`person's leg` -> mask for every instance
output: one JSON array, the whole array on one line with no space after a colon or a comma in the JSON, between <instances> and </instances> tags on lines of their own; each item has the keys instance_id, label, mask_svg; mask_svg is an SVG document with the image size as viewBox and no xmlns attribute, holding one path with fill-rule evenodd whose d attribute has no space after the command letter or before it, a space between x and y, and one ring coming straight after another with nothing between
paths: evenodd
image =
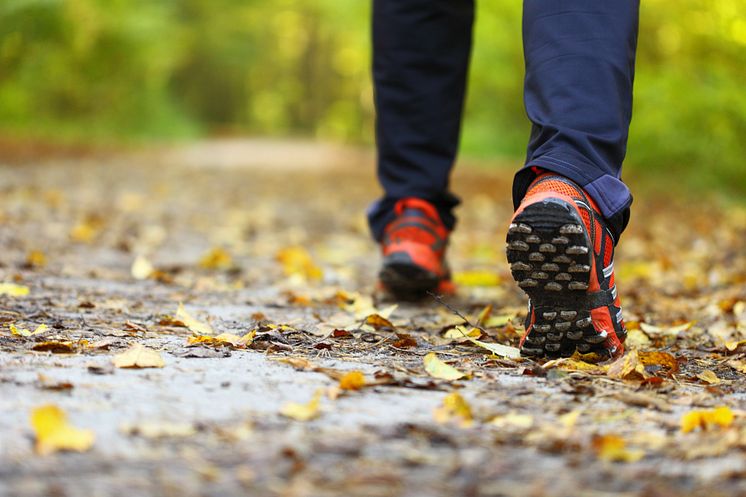
<instances>
[{"instance_id":1,"label":"person's leg","mask_svg":"<svg viewBox=\"0 0 746 497\"><path fill-rule=\"evenodd\" d=\"M513 189L514 205L518 206L536 175L536 168L557 173L577 183L595 201L617 240L627 223L632 198L628 189L620 179L632 109L632 93L638 25L639 0L525 0L523 23L525 63L525 105L528 116L533 124L527 155L526 165L516 176Z\"/></svg>"},{"instance_id":2,"label":"person's leg","mask_svg":"<svg viewBox=\"0 0 746 497\"><path fill-rule=\"evenodd\" d=\"M616 357L623 352L626 334L620 298L617 292L613 264L614 246L627 222L632 197L620 178L631 116L633 79L639 0L524 0L524 50L526 61L525 101L527 113L533 124L526 165L515 177L513 192L516 211L507 230L507 256L513 278L530 299L525 332L520 344L522 354L536 356L570 356L576 352L596 354L600 358Z\"/></svg>"},{"instance_id":3,"label":"person's leg","mask_svg":"<svg viewBox=\"0 0 746 497\"><path fill-rule=\"evenodd\" d=\"M451 210L460 202L448 189L449 176L457 151L470 50L474 7L473 0L373 0L373 71L377 119L376 126L378 161L378 178L385 192L385 196L373 204L368 213L370 228L375 239L381 241L386 226L395 218L394 207L399 200L412 197L425 200L435 206L442 221L449 231L456 222Z\"/></svg>"}]
</instances>

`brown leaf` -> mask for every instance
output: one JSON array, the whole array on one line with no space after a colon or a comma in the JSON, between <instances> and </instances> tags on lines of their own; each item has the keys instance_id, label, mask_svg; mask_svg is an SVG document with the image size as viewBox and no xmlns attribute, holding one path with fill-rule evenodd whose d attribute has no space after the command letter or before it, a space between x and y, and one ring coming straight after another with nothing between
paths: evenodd
<instances>
[{"instance_id":1,"label":"brown leaf","mask_svg":"<svg viewBox=\"0 0 746 497\"><path fill-rule=\"evenodd\" d=\"M32 345L32 350L36 351L40 351L51 352L57 354L63 354L74 353L74 347L73 342L69 341L46 341L37 343L33 347Z\"/></svg>"}]
</instances>

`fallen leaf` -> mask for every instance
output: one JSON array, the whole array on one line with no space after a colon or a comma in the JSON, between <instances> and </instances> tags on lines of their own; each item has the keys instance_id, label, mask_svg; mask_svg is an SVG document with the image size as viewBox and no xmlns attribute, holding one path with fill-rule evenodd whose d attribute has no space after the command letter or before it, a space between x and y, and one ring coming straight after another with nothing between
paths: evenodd
<instances>
[{"instance_id":1,"label":"fallen leaf","mask_svg":"<svg viewBox=\"0 0 746 497\"><path fill-rule=\"evenodd\" d=\"M462 427L466 428L473 424L473 416L471 408L464 398L457 392L452 392L445 397L441 406L437 407L434 412L434 417L437 422L442 424L454 421Z\"/></svg>"},{"instance_id":2,"label":"fallen leaf","mask_svg":"<svg viewBox=\"0 0 746 497\"><path fill-rule=\"evenodd\" d=\"M0 283L0 295L8 295L6 296L16 297L28 295L30 291L29 287L21 285L10 283Z\"/></svg>"},{"instance_id":3,"label":"fallen leaf","mask_svg":"<svg viewBox=\"0 0 746 497\"><path fill-rule=\"evenodd\" d=\"M664 372L669 376L679 371L679 364L675 357L671 353L657 351L649 352L638 351L637 353L640 361L646 367L646 371L650 372L649 366L658 366L664 369Z\"/></svg>"},{"instance_id":4,"label":"fallen leaf","mask_svg":"<svg viewBox=\"0 0 746 497\"><path fill-rule=\"evenodd\" d=\"M480 313L477 317L477 321L476 326L484 326L487 321L491 315L493 308L492 304L488 304Z\"/></svg>"},{"instance_id":5,"label":"fallen leaf","mask_svg":"<svg viewBox=\"0 0 746 497\"><path fill-rule=\"evenodd\" d=\"M161 368L165 366L165 362L158 351L147 348L141 344L135 343L129 348L118 355L114 356L113 361L114 366L118 368Z\"/></svg>"},{"instance_id":6,"label":"fallen leaf","mask_svg":"<svg viewBox=\"0 0 746 497\"><path fill-rule=\"evenodd\" d=\"M14 324L10 324L9 327L10 330L13 335L27 337L39 335L47 331L48 327L44 324L39 325L33 332L27 329L23 328L17 328Z\"/></svg>"},{"instance_id":7,"label":"fallen leaf","mask_svg":"<svg viewBox=\"0 0 746 497\"><path fill-rule=\"evenodd\" d=\"M25 266L28 268L37 268L44 267L47 263L47 259L43 251L37 250L32 250L28 252L26 257Z\"/></svg>"},{"instance_id":8,"label":"fallen leaf","mask_svg":"<svg viewBox=\"0 0 746 497\"><path fill-rule=\"evenodd\" d=\"M501 357L513 359L520 357L520 351L517 347L507 346L495 343L489 343L474 339L469 339L469 341L476 345L489 351L493 354Z\"/></svg>"},{"instance_id":9,"label":"fallen leaf","mask_svg":"<svg viewBox=\"0 0 746 497\"><path fill-rule=\"evenodd\" d=\"M175 318L184 324L189 329L193 332L199 335L214 335L214 330L209 324L198 320L194 318L187 312L182 303L179 303L179 306L175 315Z\"/></svg>"},{"instance_id":10,"label":"fallen leaf","mask_svg":"<svg viewBox=\"0 0 746 497\"><path fill-rule=\"evenodd\" d=\"M31 425L35 433L36 438L35 449L38 454L45 455L64 450L82 452L87 451L94 444L94 435L92 431L75 428L67 422L66 415L60 408L54 405L44 405L33 410L31 414Z\"/></svg>"},{"instance_id":11,"label":"fallen leaf","mask_svg":"<svg viewBox=\"0 0 746 497\"><path fill-rule=\"evenodd\" d=\"M429 352L423 359L425 370L429 375L439 379L450 380L457 380L465 377L466 374L440 360L434 352Z\"/></svg>"},{"instance_id":12,"label":"fallen leaf","mask_svg":"<svg viewBox=\"0 0 746 497\"><path fill-rule=\"evenodd\" d=\"M628 449L626 442L623 438L617 435L609 434L607 435L595 435L592 440L592 446L599 459L611 462L635 462L641 459L645 456L645 451L638 449Z\"/></svg>"},{"instance_id":13,"label":"fallen leaf","mask_svg":"<svg viewBox=\"0 0 746 497\"><path fill-rule=\"evenodd\" d=\"M378 330L382 328L390 328L392 329L396 327L386 318L378 314L372 314L367 316L365 320L365 324L372 326L374 329Z\"/></svg>"},{"instance_id":14,"label":"fallen leaf","mask_svg":"<svg viewBox=\"0 0 746 497\"><path fill-rule=\"evenodd\" d=\"M711 385L716 385L722 383L722 381L713 371L709 370L704 370L698 374L697 373L697 378Z\"/></svg>"},{"instance_id":15,"label":"fallen leaf","mask_svg":"<svg viewBox=\"0 0 746 497\"><path fill-rule=\"evenodd\" d=\"M206 269L230 269L233 263L231 255L223 248L215 247L202 256L199 262L199 266Z\"/></svg>"},{"instance_id":16,"label":"fallen leaf","mask_svg":"<svg viewBox=\"0 0 746 497\"><path fill-rule=\"evenodd\" d=\"M49 352L62 354L74 352L74 346L72 342L68 341L45 341L43 342L39 342L32 346L32 350L37 351Z\"/></svg>"},{"instance_id":17,"label":"fallen leaf","mask_svg":"<svg viewBox=\"0 0 746 497\"><path fill-rule=\"evenodd\" d=\"M470 271L458 272L454 274L453 279L457 285L471 287L490 287L499 286L502 281L500 275L494 271L480 270Z\"/></svg>"},{"instance_id":18,"label":"fallen leaf","mask_svg":"<svg viewBox=\"0 0 746 497\"><path fill-rule=\"evenodd\" d=\"M640 360L637 350L631 350L622 357L618 359L610 365L607 371L607 375L612 378L628 380L640 380L645 379L650 376L645 370L645 366Z\"/></svg>"},{"instance_id":19,"label":"fallen leaf","mask_svg":"<svg viewBox=\"0 0 746 497\"><path fill-rule=\"evenodd\" d=\"M417 343L416 339L410 335L405 333L397 333L397 339L391 345L398 348L409 348L416 347Z\"/></svg>"},{"instance_id":20,"label":"fallen leaf","mask_svg":"<svg viewBox=\"0 0 746 497\"><path fill-rule=\"evenodd\" d=\"M252 343L256 333L254 330L242 336L234 335L236 334L224 333L216 336L202 335L196 335L188 338L187 341L188 345L204 345L216 347L228 346L234 348L244 348Z\"/></svg>"},{"instance_id":21,"label":"fallen leaf","mask_svg":"<svg viewBox=\"0 0 746 497\"><path fill-rule=\"evenodd\" d=\"M61 391L65 391L73 389L74 385L69 381L53 379L41 373L37 374L38 387L45 390Z\"/></svg>"},{"instance_id":22,"label":"fallen leaf","mask_svg":"<svg viewBox=\"0 0 746 497\"><path fill-rule=\"evenodd\" d=\"M728 365L732 368L741 373L745 373L746 375L746 360L740 360L732 359L727 362Z\"/></svg>"},{"instance_id":23,"label":"fallen leaf","mask_svg":"<svg viewBox=\"0 0 746 497\"><path fill-rule=\"evenodd\" d=\"M153 265L142 255L138 255L135 259L131 267L131 273L132 277L138 280L145 280L153 273L154 269Z\"/></svg>"},{"instance_id":24,"label":"fallen leaf","mask_svg":"<svg viewBox=\"0 0 746 497\"><path fill-rule=\"evenodd\" d=\"M318 389L314 394L313 398L306 404L302 404L291 402L284 405L281 409L280 414L286 417L299 421L308 421L314 419L320 415L320 401L322 394L322 390Z\"/></svg>"},{"instance_id":25,"label":"fallen leaf","mask_svg":"<svg viewBox=\"0 0 746 497\"><path fill-rule=\"evenodd\" d=\"M299 276L305 279L314 280L320 280L323 275L322 271L314 262L311 256L305 248L300 246L294 246L282 249L276 253L276 260L281 263L286 276Z\"/></svg>"},{"instance_id":26,"label":"fallen leaf","mask_svg":"<svg viewBox=\"0 0 746 497\"><path fill-rule=\"evenodd\" d=\"M708 430L717 426L724 428L730 427L735 417L731 409L726 406L721 406L714 409L706 410L693 410L683 415L681 419L681 432L688 433L698 428L704 430Z\"/></svg>"},{"instance_id":27,"label":"fallen leaf","mask_svg":"<svg viewBox=\"0 0 746 497\"><path fill-rule=\"evenodd\" d=\"M562 358L551 360L543 364L541 368L548 369L557 369L569 371L584 371L589 373L602 374L606 373L608 366L600 365L592 363L589 363L574 357L569 357L567 358Z\"/></svg>"},{"instance_id":28,"label":"fallen leaf","mask_svg":"<svg viewBox=\"0 0 746 497\"><path fill-rule=\"evenodd\" d=\"M469 328L462 326L456 326L449 329L443 334L444 339L445 338L456 340L467 340L470 338L479 338L482 334L481 330L475 327Z\"/></svg>"},{"instance_id":29,"label":"fallen leaf","mask_svg":"<svg viewBox=\"0 0 746 497\"><path fill-rule=\"evenodd\" d=\"M362 388L366 385L366 380L364 374L360 371L355 370L348 373L343 376L339 381L339 388L343 390L358 390Z\"/></svg>"},{"instance_id":30,"label":"fallen leaf","mask_svg":"<svg viewBox=\"0 0 746 497\"><path fill-rule=\"evenodd\" d=\"M681 332L689 330L695 323L695 320L678 325L665 327L657 326L643 322L639 323L640 328L649 336L676 336Z\"/></svg>"},{"instance_id":31,"label":"fallen leaf","mask_svg":"<svg viewBox=\"0 0 746 497\"><path fill-rule=\"evenodd\" d=\"M503 415L497 416L490 420L490 424L500 428L508 428L524 430L532 427L534 422L533 416L526 414L515 413L514 412Z\"/></svg>"},{"instance_id":32,"label":"fallen leaf","mask_svg":"<svg viewBox=\"0 0 746 497\"><path fill-rule=\"evenodd\" d=\"M280 359L277 361L290 365L296 369L301 370L314 370L317 366L308 360L304 358L298 357L289 357Z\"/></svg>"}]
</instances>

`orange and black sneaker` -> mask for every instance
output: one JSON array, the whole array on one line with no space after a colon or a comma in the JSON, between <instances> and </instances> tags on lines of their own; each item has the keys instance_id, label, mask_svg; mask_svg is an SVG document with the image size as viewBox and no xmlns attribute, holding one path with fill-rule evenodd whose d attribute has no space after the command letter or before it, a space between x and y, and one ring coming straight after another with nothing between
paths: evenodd
<instances>
[{"instance_id":1,"label":"orange and black sneaker","mask_svg":"<svg viewBox=\"0 0 746 497\"><path fill-rule=\"evenodd\" d=\"M436 208L427 201L416 198L406 198L398 201L394 207L395 219L386 226L382 240L383 264L379 276L380 284L386 292L400 300L414 300L422 298L429 292L435 292L443 294L453 293L454 289L450 279L450 272L445 261L445 253L448 241L449 232L441 220Z\"/></svg>"},{"instance_id":2,"label":"orange and black sneaker","mask_svg":"<svg viewBox=\"0 0 746 497\"><path fill-rule=\"evenodd\" d=\"M614 239L596 205L577 184L566 178L553 173L542 173L534 180L513 217L507 233L507 257L513 277L529 298L529 308L526 323L526 332L520 344L522 354L526 356L569 357L576 351L582 354L597 354L601 359L617 357L623 353L626 334L620 301L615 285L613 265Z\"/></svg>"}]
</instances>

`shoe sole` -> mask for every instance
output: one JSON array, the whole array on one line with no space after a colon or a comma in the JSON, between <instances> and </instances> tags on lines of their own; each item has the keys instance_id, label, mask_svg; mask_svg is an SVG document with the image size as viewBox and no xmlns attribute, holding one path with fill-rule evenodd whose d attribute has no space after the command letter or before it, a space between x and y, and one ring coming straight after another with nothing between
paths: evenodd
<instances>
[{"instance_id":1,"label":"shoe sole","mask_svg":"<svg viewBox=\"0 0 746 497\"><path fill-rule=\"evenodd\" d=\"M412 262L408 255L403 253L394 253L386 257L379 275L379 279L386 291L399 300L408 300L413 301L422 299L430 292L435 292L439 285L441 278Z\"/></svg>"},{"instance_id":2,"label":"shoe sole","mask_svg":"<svg viewBox=\"0 0 746 497\"><path fill-rule=\"evenodd\" d=\"M569 357L576 351L585 354L590 353L609 354L604 345L607 336L598 333L592 325L591 311L585 298L591 277L593 250L587 231L579 214L572 205L560 199L545 199L528 206L513 219L507 234L507 259L511 266L511 273L518 285L529 297L534 310L535 322L521 349L522 355L537 357Z\"/></svg>"}]
</instances>

